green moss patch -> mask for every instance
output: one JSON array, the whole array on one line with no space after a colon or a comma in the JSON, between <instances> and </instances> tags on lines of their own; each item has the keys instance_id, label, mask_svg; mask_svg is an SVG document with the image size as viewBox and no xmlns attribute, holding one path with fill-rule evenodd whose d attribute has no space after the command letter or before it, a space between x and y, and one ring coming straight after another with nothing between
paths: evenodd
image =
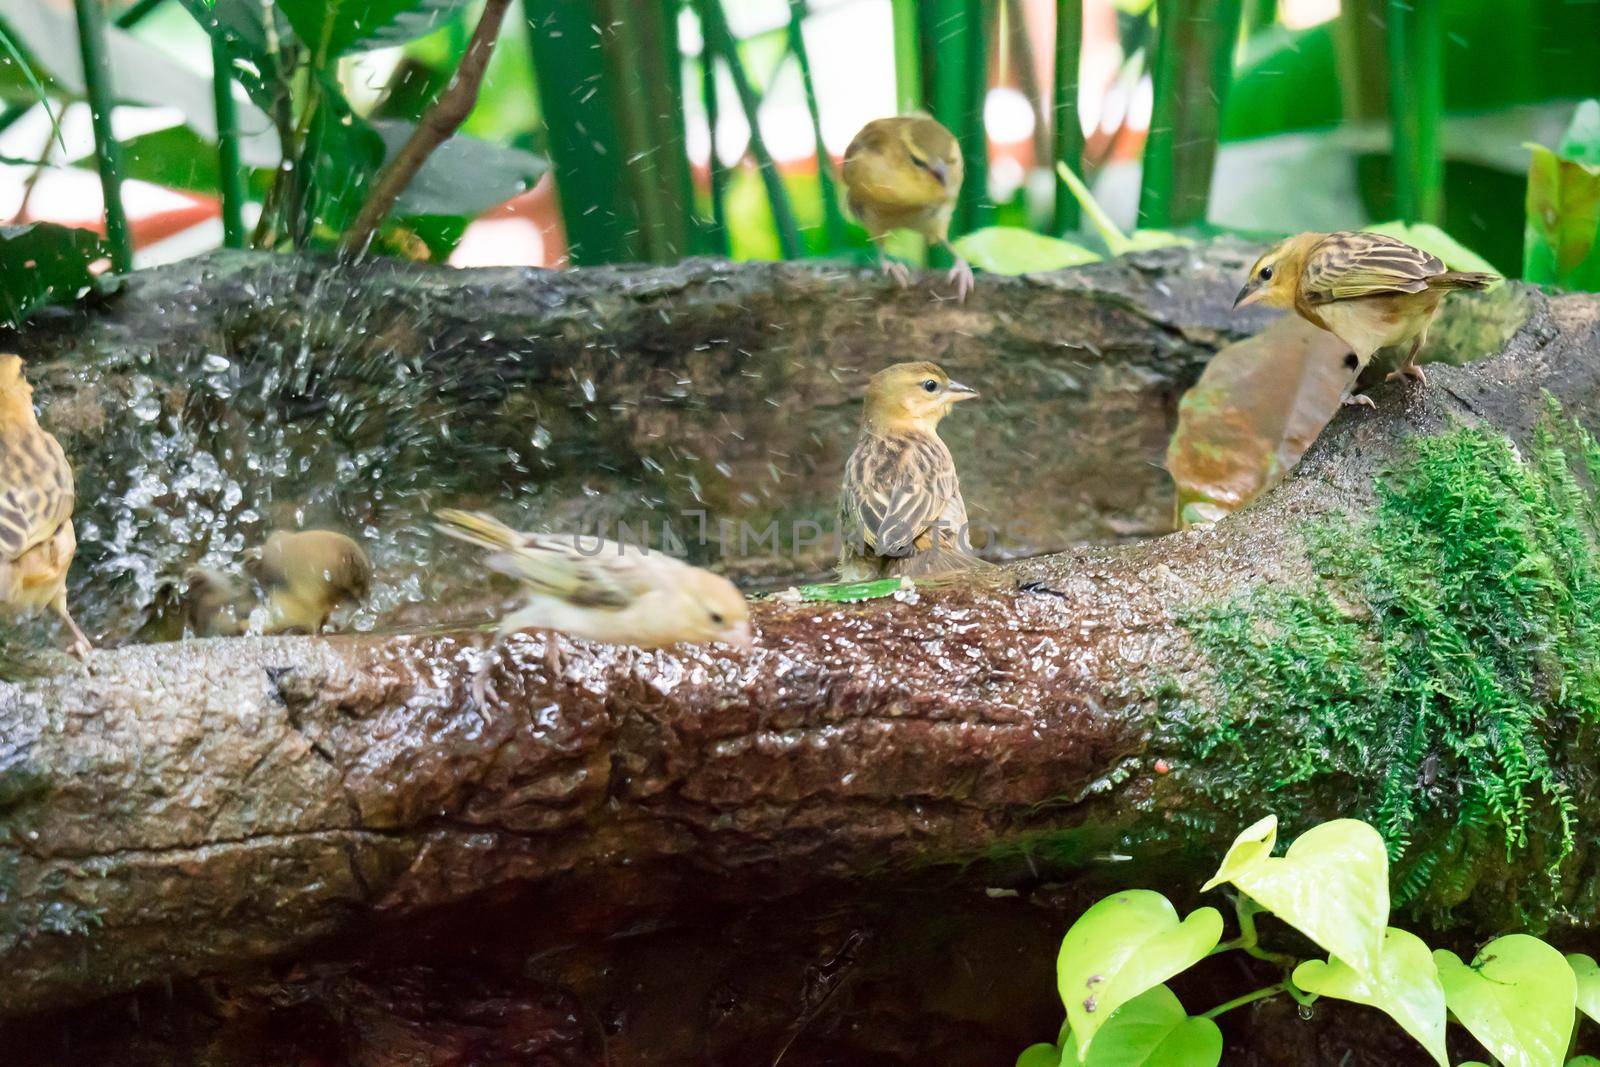
<instances>
[{"instance_id":1,"label":"green moss patch","mask_svg":"<svg viewBox=\"0 0 1600 1067\"><path fill-rule=\"evenodd\" d=\"M1296 787L1336 779L1365 809L1339 813L1367 818L1382 831L1398 864L1398 899L1448 912L1484 877L1514 881L1536 869L1547 874L1512 892L1525 916L1547 913L1554 904L1561 864L1577 847L1578 809L1592 801L1587 763L1600 710L1600 449L1593 437L1551 408L1525 455L1499 433L1465 427L1416 442L1412 458L1380 478L1374 515L1358 528L1318 527L1308 538L1321 583L1298 591L1266 590L1192 615L1185 621L1215 667L1220 706L1184 715L1185 740L1202 758L1203 789L1234 811L1266 806L1295 821L1300 797L1327 792Z\"/></svg>"}]
</instances>

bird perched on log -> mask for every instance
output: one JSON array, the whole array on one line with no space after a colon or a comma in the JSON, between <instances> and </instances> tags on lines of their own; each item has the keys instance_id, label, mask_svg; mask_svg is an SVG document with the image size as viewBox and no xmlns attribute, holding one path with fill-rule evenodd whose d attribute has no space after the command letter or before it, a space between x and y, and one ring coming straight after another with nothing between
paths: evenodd
<instances>
[{"instance_id":1,"label":"bird perched on log","mask_svg":"<svg viewBox=\"0 0 1600 1067\"><path fill-rule=\"evenodd\" d=\"M991 566L972 555L966 541L967 514L952 456L937 432L938 423L956 403L977 397L975 389L951 380L944 370L930 361L894 364L871 377L864 400L864 418L859 439L846 465L839 506L841 549L838 571L840 581L860 581L899 576L924 577L955 571L985 569Z\"/></svg>"},{"instance_id":2,"label":"bird perched on log","mask_svg":"<svg viewBox=\"0 0 1600 1067\"><path fill-rule=\"evenodd\" d=\"M0 354L0 607L12 612L31 613L48 606L72 632L72 652L82 660L93 648L71 615L66 602L66 578L77 548L72 517L75 501L73 470L56 438L39 426L32 404L32 390L23 373L20 357Z\"/></svg>"},{"instance_id":3,"label":"bird perched on log","mask_svg":"<svg viewBox=\"0 0 1600 1067\"><path fill-rule=\"evenodd\" d=\"M678 643L719 642L747 649L753 642L748 606L741 592L725 578L660 553L603 539L519 532L488 515L445 508L437 513L437 528L450 537L489 550L488 567L521 582L526 604L499 622L499 636L530 628L559 631L596 642L656 648ZM553 642L546 645L548 666L557 674L560 668Z\"/></svg>"},{"instance_id":4,"label":"bird perched on log","mask_svg":"<svg viewBox=\"0 0 1600 1067\"><path fill-rule=\"evenodd\" d=\"M315 529L296 532L279 531L271 534L263 546L246 556L246 570L263 588L267 598L268 617L262 631L271 634L294 633L321 634L329 616L345 601L360 602L369 592L372 570L368 556L353 539L333 531Z\"/></svg>"},{"instance_id":5,"label":"bird perched on log","mask_svg":"<svg viewBox=\"0 0 1600 1067\"><path fill-rule=\"evenodd\" d=\"M904 288L911 281L905 266L889 259L883 243L889 232L899 229L912 231L950 251L957 261L947 277L955 286L958 299L964 300L974 286L972 269L947 240L950 221L962 185L964 165L959 143L947 129L926 114L914 114L873 120L861 129L847 147L843 162L843 177L849 208L862 222L879 252L883 268Z\"/></svg>"},{"instance_id":6,"label":"bird perched on log","mask_svg":"<svg viewBox=\"0 0 1600 1067\"><path fill-rule=\"evenodd\" d=\"M1379 348L1407 345L1401 366L1387 377L1391 379L1408 376L1424 382L1426 377L1414 361L1445 294L1453 290L1483 290L1499 279L1493 274L1447 270L1440 258L1394 238L1370 232L1341 231L1332 233L1304 233L1283 241L1256 260L1234 304L1236 308L1259 302L1272 307L1292 309L1309 322L1338 336L1354 349L1360 372ZM1346 397L1345 402L1372 405L1370 397Z\"/></svg>"}]
</instances>

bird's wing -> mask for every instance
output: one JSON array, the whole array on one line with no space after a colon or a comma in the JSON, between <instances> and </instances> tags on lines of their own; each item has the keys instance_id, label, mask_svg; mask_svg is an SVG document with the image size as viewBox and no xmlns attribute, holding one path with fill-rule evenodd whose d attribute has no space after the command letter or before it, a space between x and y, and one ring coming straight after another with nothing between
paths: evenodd
<instances>
[{"instance_id":1,"label":"bird's wing","mask_svg":"<svg viewBox=\"0 0 1600 1067\"><path fill-rule=\"evenodd\" d=\"M959 485L951 456L935 436L919 435L869 436L860 441L848 464L840 501L846 536L857 533L868 548L883 556L904 556L914 550L916 540L944 515L951 499L959 495Z\"/></svg>"},{"instance_id":2,"label":"bird's wing","mask_svg":"<svg viewBox=\"0 0 1600 1067\"><path fill-rule=\"evenodd\" d=\"M1300 283L1301 292L1311 304L1317 304L1384 293L1416 293L1428 288L1430 279L1444 271L1444 265L1437 257L1396 239L1381 235L1361 232L1339 232L1331 234L1316 246L1306 260Z\"/></svg>"},{"instance_id":3,"label":"bird's wing","mask_svg":"<svg viewBox=\"0 0 1600 1067\"><path fill-rule=\"evenodd\" d=\"M36 429L0 442L0 457L5 460L3 480L0 484L0 561L14 561L31 549L53 537L62 524L70 519L74 504L74 491L71 467L53 435Z\"/></svg>"},{"instance_id":4,"label":"bird's wing","mask_svg":"<svg viewBox=\"0 0 1600 1067\"><path fill-rule=\"evenodd\" d=\"M624 609L657 585L656 573L661 567L651 565L652 559L639 549L601 538L524 534L524 544L490 556L488 563L495 569L522 581L533 593L558 599L577 606L609 610ZM671 557L661 556L657 563L665 565Z\"/></svg>"}]
</instances>

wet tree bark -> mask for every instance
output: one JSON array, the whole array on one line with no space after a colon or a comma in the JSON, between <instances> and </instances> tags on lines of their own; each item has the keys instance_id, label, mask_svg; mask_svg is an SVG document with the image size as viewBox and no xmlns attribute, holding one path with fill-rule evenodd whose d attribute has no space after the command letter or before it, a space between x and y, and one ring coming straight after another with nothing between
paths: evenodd
<instances>
[{"instance_id":1,"label":"wet tree bark","mask_svg":"<svg viewBox=\"0 0 1600 1067\"><path fill-rule=\"evenodd\" d=\"M24 1038L46 1045L94 1014L37 1016L156 982L232 974L236 986L205 985L205 1023L312 1004L346 1030L417 1033L544 1035L552 1062L670 1063L770 1061L787 1043L793 1063L841 1062L868 1053L899 1063L941 1048L946 1063L980 1063L1053 1033L1051 965L1059 933L1080 904L1115 885L1145 884L1182 899L1250 812L1230 812L1215 832L1194 828L1189 754L1166 747L1157 692L1172 686L1203 692L1214 671L1177 617L1185 606L1309 575L1299 531L1310 518L1368 509L1375 474L1404 454L1407 438L1466 420L1526 438L1548 390L1585 423L1600 417L1600 299L1521 293L1526 318L1497 355L1467 367L1432 367L1428 387L1379 387L1376 411L1342 413L1286 485L1217 526L1124 546L1083 549L1012 564L1024 588L943 588L859 605L760 604L757 649L744 655L713 648L641 653L564 642L564 674L547 672L542 635L519 635L492 651L479 633L173 642L101 652L84 670L0 688L0 1008ZM1158 332L1214 345L1237 328L1189 290L1157 312L1169 259L1155 258L1101 292ZM1312 809L1343 815L1365 784L1312 783ZM527 1010L489 1026L475 1016L513 985ZM147 1035L112 1044L101 1062L133 1062ZM630 284L668 302L680 290L634 271ZM474 1007L441 1007L424 991L440 980ZM485 706L470 698L471 676L486 663L491 684ZM1403 1062L1382 1034L1366 1062ZM1252 1063L1247 1012L1228 1024ZM208 1062L230 1063L232 1036L214 1038ZM817 271L816 292L858 281ZM751 268L792 280L799 268Z\"/></svg>"}]
</instances>

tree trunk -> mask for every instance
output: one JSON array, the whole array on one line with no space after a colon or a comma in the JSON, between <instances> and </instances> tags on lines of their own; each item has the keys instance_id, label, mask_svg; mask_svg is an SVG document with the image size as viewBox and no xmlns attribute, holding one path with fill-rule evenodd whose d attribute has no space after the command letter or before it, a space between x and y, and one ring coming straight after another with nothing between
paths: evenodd
<instances>
[{"instance_id":1,"label":"tree trunk","mask_svg":"<svg viewBox=\"0 0 1600 1067\"><path fill-rule=\"evenodd\" d=\"M1509 332L1498 354L1465 367L1430 367L1430 385L1378 387L1377 410L1342 413L1284 486L1214 527L1119 546L1087 547L1012 564L1022 589L947 586L855 605L760 603L753 652L691 647L648 653L562 641L564 674L547 671L543 635L518 635L492 650L478 631L144 644L99 653L75 670L0 689L0 1014L25 1017L174 978L202 992L160 1002L215 1063L256 1062L228 1050L267 1019L281 1042L344 1040L351 1062L390 1062L419 1042L442 1064L487 1038L543 1048L554 1062L715 1063L824 1063L871 1055L885 1062L994 1063L1059 1025L1051 972L1058 937L1082 905L1115 886L1144 885L1188 901L1235 832L1282 801L1295 825L1368 810L1387 765L1373 758L1368 778L1334 758L1276 797L1245 784L1258 752L1192 746L1240 683L1196 632L1193 615L1267 590L1338 588L1306 533L1320 520L1371 516L1386 472L1460 422L1531 445L1546 390L1584 423L1600 409L1600 299L1513 289L1487 301L1458 300L1435 344ZM929 305L828 268L690 266L543 276L422 273L410 268L323 282L379 330L386 298L428 308L436 342L478 318L474 333L542 337L545 378L562 381L599 322L662 365L683 357L687 334L740 338L765 316L815 331L745 350L764 371L815 387L832 365L876 367L890 337L911 338L895 354L928 355L931 330L950 342L950 365L975 364L1006 385L1025 372L987 359L1071 345L1099 381L1173 395L1211 349L1254 321L1223 310L1248 249L1176 250L1040 279L984 282L969 306ZM1492 836L1453 861L1476 885L1452 913L1422 893L1417 908L1467 939L1531 912L1524 885L1547 855L1510 861ZM985 387L992 406L1025 410L1036 470L1011 437L963 468L990 471L1024 509L1071 466L1041 398ZM115 346L179 269L133 279L117 307L24 337L25 355L80 350L101 390ZM208 351L210 323L238 323L240 279L274 273L277 263L229 255L212 261L219 285L163 305L187 353ZM125 1063L178 1040L82 1010L11 1025L47 1062L66 1032L94 1032L97 1062ZM1555 870L1548 913L1588 926L1594 861L1583 846ZM1552 716L1547 726L1576 800L1588 800L1593 730ZM1320 1005L1317 1024L1379 1063L1402 1062L1381 1022L1364 1039ZM784 429L740 392L729 410L765 442ZM1267 1062L1242 1011L1227 1017L1243 1063ZM72 399L68 370L54 369L45 410ZM489 665L486 704L469 695L478 665ZM460 372L471 375L488 356L456 352ZM79 459L81 506L99 506ZM1351 625L1376 627L1378 608L1364 607ZM1421 820L1419 843L1448 828Z\"/></svg>"}]
</instances>

